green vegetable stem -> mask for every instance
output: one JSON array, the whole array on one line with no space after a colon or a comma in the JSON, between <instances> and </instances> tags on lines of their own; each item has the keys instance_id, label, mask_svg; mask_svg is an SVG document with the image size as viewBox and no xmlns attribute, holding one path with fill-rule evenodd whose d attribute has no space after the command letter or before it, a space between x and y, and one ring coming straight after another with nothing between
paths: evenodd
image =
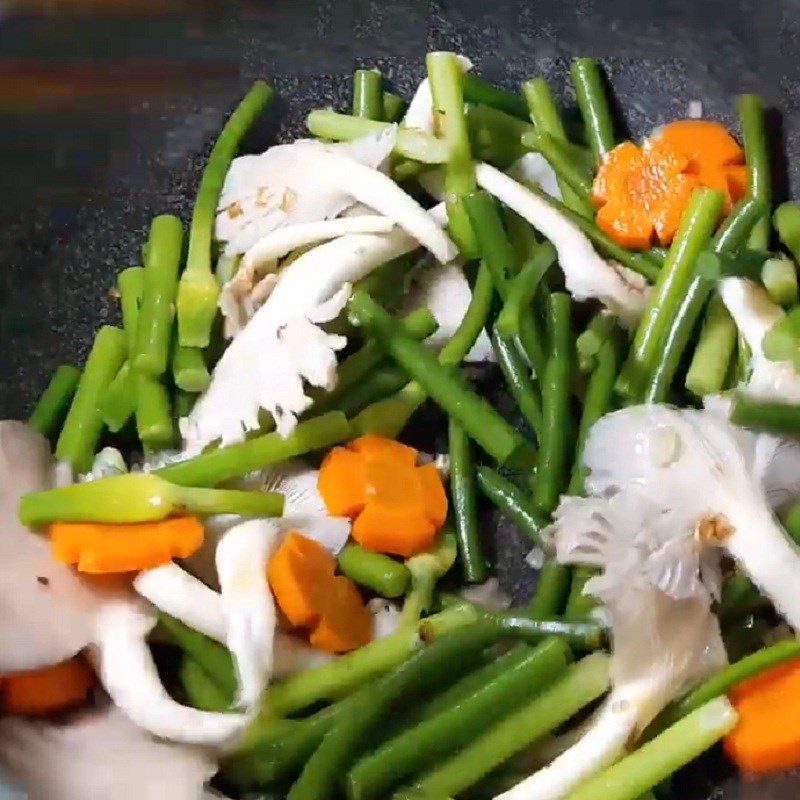
<instances>
[{"instance_id":1,"label":"green vegetable stem","mask_svg":"<svg viewBox=\"0 0 800 800\"><path fill-rule=\"evenodd\" d=\"M212 150L198 189L189 234L189 241L186 265L178 287L177 310L179 333L179 344L185 347L208 347L212 324L217 311L217 303L220 289L212 271L211 258L213 230L218 202L227 172L243 137L272 98L274 92L264 81L257 81L228 120Z\"/></svg>"},{"instance_id":2,"label":"green vegetable stem","mask_svg":"<svg viewBox=\"0 0 800 800\"><path fill-rule=\"evenodd\" d=\"M283 508L283 496L272 492L209 489L179 486L168 482L153 473L131 473L24 495L20 503L19 512L20 519L25 525L38 527L54 522L138 523L163 519L173 514L188 512L206 515L227 513L248 516L272 517L281 515Z\"/></svg>"},{"instance_id":3,"label":"green vegetable stem","mask_svg":"<svg viewBox=\"0 0 800 800\"><path fill-rule=\"evenodd\" d=\"M78 385L81 375L80 370L70 365L61 365L54 372L45 390L37 402L28 420L30 427L47 437L54 435L58 430L63 420Z\"/></svg>"},{"instance_id":4,"label":"green vegetable stem","mask_svg":"<svg viewBox=\"0 0 800 800\"><path fill-rule=\"evenodd\" d=\"M90 469L103 425L100 409L100 399L123 363L126 353L126 337L121 329L105 325L98 332L80 378L68 413L56 445L55 454L57 460L70 463L75 470L82 472Z\"/></svg>"}]
</instances>

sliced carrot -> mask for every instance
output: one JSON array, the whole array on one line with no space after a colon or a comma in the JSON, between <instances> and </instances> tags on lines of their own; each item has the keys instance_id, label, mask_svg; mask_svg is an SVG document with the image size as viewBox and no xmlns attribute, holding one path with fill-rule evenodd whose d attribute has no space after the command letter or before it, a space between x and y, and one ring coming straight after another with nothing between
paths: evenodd
<instances>
[{"instance_id":1,"label":"sliced carrot","mask_svg":"<svg viewBox=\"0 0 800 800\"><path fill-rule=\"evenodd\" d=\"M334 516L354 516L366 504L366 487L365 462L362 455L344 447L335 447L325 456L319 473L318 488L324 499L329 513Z\"/></svg>"},{"instance_id":2,"label":"sliced carrot","mask_svg":"<svg viewBox=\"0 0 800 800\"><path fill-rule=\"evenodd\" d=\"M55 523L49 526L52 550L55 558L63 563L74 565L79 571L93 574L130 572L155 567L169 562L174 558L187 558L202 546L204 533L202 524L196 516L180 516L149 523L129 524L74 523Z\"/></svg>"},{"instance_id":3,"label":"sliced carrot","mask_svg":"<svg viewBox=\"0 0 800 800\"><path fill-rule=\"evenodd\" d=\"M333 556L316 542L296 532L290 532L268 563L268 580L280 607L292 625L300 627L313 625L320 616L318 598L321 586L333 577L336 565Z\"/></svg>"},{"instance_id":4,"label":"sliced carrot","mask_svg":"<svg viewBox=\"0 0 800 800\"><path fill-rule=\"evenodd\" d=\"M692 192L698 185L720 190L726 198L725 213L747 192L747 170L742 149L726 129L718 123L705 120L679 120L665 126L644 142L641 148L631 142L623 142L607 154L596 175L592 189L592 200L599 208L596 218L597 225L618 243L628 248L640 250L648 248L656 241L663 245L669 244L673 239Z\"/></svg>"},{"instance_id":5,"label":"sliced carrot","mask_svg":"<svg viewBox=\"0 0 800 800\"><path fill-rule=\"evenodd\" d=\"M353 523L352 534L354 539L365 548L377 552L408 557L429 548L435 539L436 528L430 521L421 507L392 507L373 502L369 503Z\"/></svg>"},{"instance_id":6,"label":"sliced carrot","mask_svg":"<svg viewBox=\"0 0 800 800\"><path fill-rule=\"evenodd\" d=\"M730 211L732 204L746 194L746 184L741 192L741 183L737 179L732 185L728 178L729 169L744 165L745 158L744 151L729 132L719 123L708 120L677 120L663 127L658 134L658 139L688 159L688 164L685 170L687 174L695 175L701 185L721 191L726 199L725 213Z\"/></svg>"},{"instance_id":7,"label":"sliced carrot","mask_svg":"<svg viewBox=\"0 0 800 800\"><path fill-rule=\"evenodd\" d=\"M371 618L356 587L348 578L334 575L336 563L332 555L315 541L296 532L291 532L271 558L267 569L269 584L281 609L293 626L313 629L310 639L312 644L333 653L345 652L365 644L371 638Z\"/></svg>"},{"instance_id":8,"label":"sliced carrot","mask_svg":"<svg viewBox=\"0 0 800 800\"><path fill-rule=\"evenodd\" d=\"M699 119L684 119L672 122L662 127L658 133L657 138L667 143L690 160L689 171L695 174L710 166L717 167L744 163L744 151L724 126L711 120Z\"/></svg>"},{"instance_id":9,"label":"sliced carrot","mask_svg":"<svg viewBox=\"0 0 800 800\"><path fill-rule=\"evenodd\" d=\"M447 498L438 472L432 464L416 467L418 452L414 449L390 439L371 435L359 438L344 448L335 448L323 462L318 485L330 514L345 514L353 519L353 537L365 548L394 555L409 556L428 548L433 542L437 529L442 526L447 514Z\"/></svg>"},{"instance_id":10,"label":"sliced carrot","mask_svg":"<svg viewBox=\"0 0 800 800\"><path fill-rule=\"evenodd\" d=\"M331 653L343 653L365 645L370 641L372 624L370 615L355 585L347 577L337 576L328 584L326 594L321 598L322 612L317 625L310 635L310 644Z\"/></svg>"},{"instance_id":11,"label":"sliced carrot","mask_svg":"<svg viewBox=\"0 0 800 800\"><path fill-rule=\"evenodd\" d=\"M390 460L411 467L415 466L419 454L416 449L391 439L371 434L367 434L352 441L349 446L353 451L362 455L367 460Z\"/></svg>"},{"instance_id":12,"label":"sliced carrot","mask_svg":"<svg viewBox=\"0 0 800 800\"><path fill-rule=\"evenodd\" d=\"M79 706L85 702L94 683L94 673L83 656L79 655L57 665L36 670L6 675L0 685L0 695L2 699L2 710L9 714L33 716L49 716Z\"/></svg>"},{"instance_id":13,"label":"sliced carrot","mask_svg":"<svg viewBox=\"0 0 800 800\"><path fill-rule=\"evenodd\" d=\"M437 468L432 462L414 470L422 491L424 509L427 517L437 530L443 525L446 519L448 510L448 501L440 475Z\"/></svg>"},{"instance_id":14,"label":"sliced carrot","mask_svg":"<svg viewBox=\"0 0 800 800\"><path fill-rule=\"evenodd\" d=\"M778 666L742 684L731 692L731 699L739 715L738 725L725 737L724 746L726 754L744 772L756 774L789 769L800 765L800 659Z\"/></svg>"}]
</instances>

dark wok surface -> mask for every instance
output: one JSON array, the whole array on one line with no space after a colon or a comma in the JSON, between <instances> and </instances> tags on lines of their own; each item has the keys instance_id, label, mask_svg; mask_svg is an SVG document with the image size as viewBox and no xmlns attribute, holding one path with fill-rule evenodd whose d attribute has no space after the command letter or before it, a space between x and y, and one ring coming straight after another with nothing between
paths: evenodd
<instances>
[{"instance_id":1,"label":"dark wok surface","mask_svg":"<svg viewBox=\"0 0 800 800\"><path fill-rule=\"evenodd\" d=\"M347 108L350 75L355 65L378 65L407 98L424 71L424 52L436 48L457 49L472 58L480 75L510 88L536 72L548 76L570 114L575 114L567 77L568 58L578 55L601 56L609 68L620 112L629 133L637 137L658 124L685 113L689 100L702 100L705 114L733 123L733 98L742 91L760 91L779 112L772 116L774 138L789 158L776 169L780 195L800 192L800 59L800 1L739 2L712 0L384 0L264 0L249 3L227 0L223 6L173 10L158 17L125 15L0 18L0 116L0 416L25 416L56 364L81 361L98 324L117 320L117 309L107 292L117 271L136 262L150 216L166 211L188 217L202 164L227 112L255 77L267 77L281 96L247 144L252 150L301 133L306 111L326 104ZM674 780L670 795L677 800L795 800L800 794L798 778L739 783L719 759L711 756ZM530 592L532 576L521 561L526 547L515 531L488 522L495 531L492 548L503 582L522 599Z\"/></svg>"}]
</instances>

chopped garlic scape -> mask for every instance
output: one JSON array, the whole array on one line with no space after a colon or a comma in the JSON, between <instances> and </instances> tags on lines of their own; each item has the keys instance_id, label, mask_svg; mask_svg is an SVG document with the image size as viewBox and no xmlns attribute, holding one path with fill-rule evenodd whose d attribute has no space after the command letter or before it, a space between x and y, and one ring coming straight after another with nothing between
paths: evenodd
<instances>
[{"instance_id":1,"label":"chopped garlic scape","mask_svg":"<svg viewBox=\"0 0 800 800\"><path fill-rule=\"evenodd\" d=\"M109 707L71 717L68 723L9 716L0 720L0 760L14 780L26 789L24 796L34 800L162 800L203 800L205 784L218 769L208 750L156 740L139 728L117 709Z\"/></svg>"},{"instance_id":2,"label":"chopped garlic scape","mask_svg":"<svg viewBox=\"0 0 800 800\"><path fill-rule=\"evenodd\" d=\"M748 446L740 431L711 411L677 410L667 406L653 405L630 408L606 416L594 426L585 449L584 461L590 472L586 485L590 494L598 496L634 491L671 516L673 526L685 536L691 534L711 552L717 547L727 551L795 629L800 629L800 596L796 591L796 577L800 572L800 550L785 534L773 516L768 498L758 475L754 475L754 448Z\"/></svg>"},{"instance_id":3,"label":"chopped garlic scape","mask_svg":"<svg viewBox=\"0 0 800 800\"><path fill-rule=\"evenodd\" d=\"M345 185L322 185L316 171L311 165L315 157L325 153L339 154L348 161L376 169L386 161L395 143L395 127L346 143L323 143L316 140L299 140L289 144L273 146L260 155L245 155L234 159L226 176L218 207L215 231L216 239L226 244L224 253L229 256L246 252L262 238L278 228L301 223L316 222L335 217L350 207L354 202Z\"/></svg>"},{"instance_id":4,"label":"chopped garlic scape","mask_svg":"<svg viewBox=\"0 0 800 800\"><path fill-rule=\"evenodd\" d=\"M146 638L155 621L154 617L132 602L108 603L99 613L96 622L95 646L94 650L96 667L101 681L112 700L129 719L142 728L159 737L189 744L223 746L232 741L249 720L246 715L205 712L179 704L169 696L160 681Z\"/></svg>"},{"instance_id":5,"label":"chopped garlic scape","mask_svg":"<svg viewBox=\"0 0 800 800\"><path fill-rule=\"evenodd\" d=\"M419 84L406 111L403 121L403 127L412 128L430 134L435 132L432 95L428 78L426 77ZM456 55L463 72L469 72L473 66L472 62L466 56Z\"/></svg>"},{"instance_id":6,"label":"chopped garlic scape","mask_svg":"<svg viewBox=\"0 0 800 800\"><path fill-rule=\"evenodd\" d=\"M211 384L182 426L187 452L194 453L218 438L225 444L242 440L246 431L258 428L258 412L262 407L271 413L281 434L286 435L295 427L298 416L309 407L311 400L305 393L303 381L330 391L335 385L337 363L335 353L347 343L343 337L326 334L317 324L335 319L350 296L349 285L365 276L381 264L415 249L418 242L399 229L389 234L355 234L340 237L306 252L281 271L277 285L265 303L228 347L215 368ZM443 209L437 207L424 214L428 224L441 233Z\"/></svg>"},{"instance_id":7,"label":"chopped garlic scape","mask_svg":"<svg viewBox=\"0 0 800 800\"><path fill-rule=\"evenodd\" d=\"M229 530L220 541L216 551L216 562L226 627L226 639L228 648L234 656L238 680L237 704L247 708L254 707L271 677L276 616L274 600L267 582L267 563L278 533L278 526L271 521L255 519L243 523Z\"/></svg>"},{"instance_id":8,"label":"chopped garlic scape","mask_svg":"<svg viewBox=\"0 0 800 800\"><path fill-rule=\"evenodd\" d=\"M720 296L752 351L751 370L750 378L743 388L750 394L759 398L781 402L800 402L800 377L790 361L775 362L767 359L763 352L762 345L764 336L773 325L785 316L783 309L772 301L764 289L752 281L742 278L727 278L719 283Z\"/></svg>"},{"instance_id":9,"label":"chopped garlic scape","mask_svg":"<svg viewBox=\"0 0 800 800\"><path fill-rule=\"evenodd\" d=\"M589 240L577 226L520 183L488 164L481 163L476 166L476 177L479 185L525 219L552 242L558 253L558 261L564 273L566 288L578 300L597 299L627 326L633 326L642 315L651 289L642 277L614 263L600 257Z\"/></svg>"}]
</instances>

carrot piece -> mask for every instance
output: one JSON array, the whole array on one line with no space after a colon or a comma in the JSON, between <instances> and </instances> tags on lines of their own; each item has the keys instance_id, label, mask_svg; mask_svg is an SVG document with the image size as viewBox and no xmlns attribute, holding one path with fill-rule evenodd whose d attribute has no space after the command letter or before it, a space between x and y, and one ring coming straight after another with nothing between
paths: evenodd
<instances>
[{"instance_id":1,"label":"carrot piece","mask_svg":"<svg viewBox=\"0 0 800 800\"><path fill-rule=\"evenodd\" d=\"M321 599L323 608L319 621L310 636L310 644L331 653L343 653L367 644L371 638L371 618L355 585L347 577L337 576L332 579L327 588L325 596Z\"/></svg>"},{"instance_id":2,"label":"carrot piece","mask_svg":"<svg viewBox=\"0 0 800 800\"><path fill-rule=\"evenodd\" d=\"M727 735L724 742L724 749L729 758L743 771L756 774L789 769L800 765L800 659L780 665L742 684L731 692L733 703L739 715L739 722L732 732Z\"/></svg>"},{"instance_id":3,"label":"carrot piece","mask_svg":"<svg viewBox=\"0 0 800 800\"><path fill-rule=\"evenodd\" d=\"M416 465L418 454L417 450L395 440L371 434L366 434L352 441L349 446L353 450L361 455L367 460L390 460L396 463L412 467Z\"/></svg>"},{"instance_id":4,"label":"carrot piece","mask_svg":"<svg viewBox=\"0 0 800 800\"><path fill-rule=\"evenodd\" d=\"M83 656L79 655L57 665L36 670L6 675L0 685L0 693L3 711L10 714L33 716L49 716L79 706L85 702L94 683L94 673Z\"/></svg>"},{"instance_id":5,"label":"carrot piece","mask_svg":"<svg viewBox=\"0 0 800 800\"><path fill-rule=\"evenodd\" d=\"M687 158L688 162L685 172L697 176L700 185L721 191L725 197L725 213L729 212L734 202L746 194L746 183L743 191L733 191L728 178L729 171L743 165L745 161L744 151L734 138L721 124L708 120L677 120L663 127L658 136L658 141L666 144ZM740 180L734 182L734 187L741 187Z\"/></svg>"},{"instance_id":6,"label":"carrot piece","mask_svg":"<svg viewBox=\"0 0 800 800\"><path fill-rule=\"evenodd\" d=\"M706 120L679 120L665 126L640 147L631 142L623 142L606 155L592 185L592 200L599 208L596 217L597 225L618 243L631 249L646 249L656 240L666 246L672 241L694 188L704 186L721 191L725 198L725 213L729 212L733 204L747 193L747 174L742 148L722 125Z\"/></svg>"},{"instance_id":7,"label":"carrot piece","mask_svg":"<svg viewBox=\"0 0 800 800\"><path fill-rule=\"evenodd\" d=\"M355 440L345 448L334 448L323 461L317 484L330 514L349 516L354 519L353 537L368 549L395 555L409 556L431 546L436 531L444 522L447 512L447 499L439 477L433 464L417 468L418 451L394 440L368 434Z\"/></svg>"},{"instance_id":8,"label":"carrot piece","mask_svg":"<svg viewBox=\"0 0 800 800\"><path fill-rule=\"evenodd\" d=\"M730 195L732 201L736 202L748 194L749 188L749 168L745 165L734 165L726 168L725 173L727 180L727 194Z\"/></svg>"},{"instance_id":9,"label":"carrot piece","mask_svg":"<svg viewBox=\"0 0 800 800\"><path fill-rule=\"evenodd\" d=\"M334 574L336 563L332 555L316 542L296 532L290 532L268 563L268 580L271 588L280 607L292 625L300 627L313 625L319 617L320 613L318 600L323 587L331 580Z\"/></svg>"},{"instance_id":10,"label":"carrot piece","mask_svg":"<svg viewBox=\"0 0 800 800\"><path fill-rule=\"evenodd\" d=\"M424 550L431 546L435 538L436 528L425 515L422 507L384 507L376 503L370 503L355 521L352 530L353 538L366 549L388 554L407 557Z\"/></svg>"},{"instance_id":11,"label":"carrot piece","mask_svg":"<svg viewBox=\"0 0 800 800\"><path fill-rule=\"evenodd\" d=\"M446 519L448 510L448 501L439 471L432 462L414 470L422 490L425 512L428 518L437 530L443 525Z\"/></svg>"},{"instance_id":12,"label":"carrot piece","mask_svg":"<svg viewBox=\"0 0 800 800\"><path fill-rule=\"evenodd\" d=\"M709 166L717 167L744 163L744 150L722 124L713 121L701 119L685 119L672 122L662 127L657 137L685 156L689 159L689 172L699 174L705 168Z\"/></svg>"},{"instance_id":13,"label":"carrot piece","mask_svg":"<svg viewBox=\"0 0 800 800\"><path fill-rule=\"evenodd\" d=\"M267 570L270 586L282 611L294 626L312 629L310 640L313 645L334 653L345 652L367 643L371 637L371 618L355 585L347 577L334 575L336 563L332 555L316 542L296 532L291 532L270 560Z\"/></svg>"},{"instance_id":14,"label":"carrot piece","mask_svg":"<svg viewBox=\"0 0 800 800\"><path fill-rule=\"evenodd\" d=\"M334 516L355 516L366 504L366 485L365 462L362 454L343 447L334 447L325 457L321 466L318 479L318 487L329 513Z\"/></svg>"},{"instance_id":15,"label":"carrot piece","mask_svg":"<svg viewBox=\"0 0 800 800\"><path fill-rule=\"evenodd\" d=\"M126 524L79 523L53 523L49 528L52 551L55 558L63 563L75 565L78 571L95 574L128 572L151 568L168 562L175 558L186 558L202 547L204 532L202 524L196 516L181 516L148 523Z\"/></svg>"}]
</instances>

